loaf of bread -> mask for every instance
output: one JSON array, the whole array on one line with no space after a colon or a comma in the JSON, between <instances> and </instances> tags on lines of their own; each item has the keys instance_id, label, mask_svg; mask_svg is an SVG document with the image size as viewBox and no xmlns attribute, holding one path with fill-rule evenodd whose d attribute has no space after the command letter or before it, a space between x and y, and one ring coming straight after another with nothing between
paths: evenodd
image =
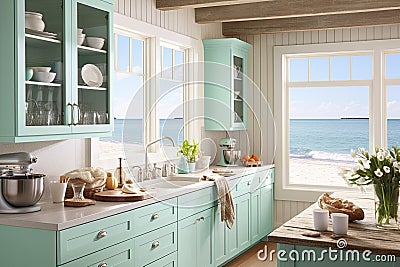
<instances>
[{"instance_id":1,"label":"loaf of bread","mask_svg":"<svg viewBox=\"0 0 400 267\"><path fill-rule=\"evenodd\" d=\"M359 220L363 220L364 218L364 211L359 207L353 203L347 200L345 200L338 198L331 197L328 193L324 193L324 194L320 196L318 200L318 204L320 208L328 210L330 213L343 213L349 215L349 221Z\"/></svg>"}]
</instances>

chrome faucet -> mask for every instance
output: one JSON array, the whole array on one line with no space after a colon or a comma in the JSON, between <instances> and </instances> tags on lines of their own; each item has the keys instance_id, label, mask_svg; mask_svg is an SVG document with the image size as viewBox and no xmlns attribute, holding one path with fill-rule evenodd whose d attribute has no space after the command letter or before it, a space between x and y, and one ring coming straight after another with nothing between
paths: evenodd
<instances>
[{"instance_id":1,"label":"chrome faucet","mask_svg":"<svg viewBox=\"0 0 400 267\"><path fill-rule=\"evenodd\" d=\"M140 166L136 165L137 166L134 166L131 168L132 174L133 179L136 180L133 175L133 172L135 168L138 168L137 176L137 180L138 182L142 182L143 181L142 168Z\"/></svg>"},{"instance_id":2,"label":"chrome faucet","mask_svg":"<svg viewBox=\"0 0 400 267\"><path fill-rule=\"evenodd\" d=\"M145 158L144 175L144 180L148 179L152 174L149 172L148 159L148 148L152 145L163 140L170 140L173 146L174 147L175 147L175 143L173 139L172 138L168 136L164 136L147 144L145 148ZM151 180L151 177L150 178Z\"/></svg>"}]
</instances>

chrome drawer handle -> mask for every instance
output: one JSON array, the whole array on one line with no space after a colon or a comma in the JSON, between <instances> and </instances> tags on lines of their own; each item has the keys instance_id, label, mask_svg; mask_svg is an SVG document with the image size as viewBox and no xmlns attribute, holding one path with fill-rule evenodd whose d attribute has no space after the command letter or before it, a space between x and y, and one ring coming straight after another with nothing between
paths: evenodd
<instances>
[{"instance_id":1,"label":"chrome drawer handle","mask_svg":"<svg viewBox=\"0 0 400 267\"><path fill-rule=\"evenodd\" d=\"M250 186L251 185L251 181L248 181L247 185Z\"/></svg>"},{"instance_id":2,"label":"chrome drawer handle","mask_svg":"<svg viewBox=\"0 0 400 267\"><path fill-rule=\"evenodd\" d=\"M198 218L197 221L204 221L204 217L202 216Z\"/></svg>"},{"instance_id":3,"label":"chrome drawer handle","mask_svg":"<svg viewBox=\"0 0 400 267\"><path fill-rule=\"evenodd\" d=\"M156 213L151 216L151 220L154 220L159 218L159 215Z\"/></svg>"},{"instance_id":4,"label":"chrome drawer handle","mask_svg":"<svg viewBox=\"0 0 400 267\"><path fill-rule=\"evenodd\" d=\"M100 267L107 267L107 264L105 263L101 263L97 266Z\"/></svg>"},{"instance_id":5,"label":"chrome drawer handle","mask_svg":"<svg viewBox=\"0 0 400 267\"><path fill-rule=\"evenodd\" d=\"M97 234L97 238L99 238L99 239L104 237L107 236L107 231L103 230L101 231Z\"/></svg>"},{"instance_id":6,"label":"chrome drawer handle","mask_svg":"<svg viewBox=\"0 0 400 267\"><path fill-rule=\"evenodd\" d=\"M156 248L160 245L159 241L154 241L152 244L152 248Z\"/></svg>"}]
</instances>

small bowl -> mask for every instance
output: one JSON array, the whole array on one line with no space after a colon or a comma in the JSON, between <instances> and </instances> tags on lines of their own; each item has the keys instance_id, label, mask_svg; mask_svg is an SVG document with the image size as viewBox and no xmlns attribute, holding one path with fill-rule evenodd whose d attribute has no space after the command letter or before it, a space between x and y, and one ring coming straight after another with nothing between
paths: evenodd
<instances>
[{"instance_id":1,"label":"small bowl","mask_svg":"<svg viewBox=\"0 0 400 267\"><path fill-rule=\"evenodd\" d=\"M43 15L44 14L33 12L25 12L25 28L27 28L31 30L43 32L45 27L45 24L43 20L42 21Z\"/></svg>"},{"instance_id":2,"label":"small bowl","mask_svg":"<svg viewBox=\"0 0 400 267\"><path fill-rule=\"evenodd\" d=\"M86 34L78 34L77 37L77 45L80 46L84 43L85 38Z\"/></svg>"},{"instance_id":3,"label":"small bowl","mask_svg":"<svg viewBox=\"0 0 400 267\"><path fill-rule=\"evenodd\" d=\"M28 81L32 79L34 71L33 73L33 70L31 68L27 68L26 71L26 78L25 76L26 80L27 81Z\"/></svg>"},{"instance_id":4,"label":"small bowl","mask_svg":"<svg viewBox=\"0 0 400 267\"><path fill-rule=\"evenodd\" d=\"M33 70L33 72L49 72L51 71L51 67L31 67L29 68Z\"/></svg>"},{"instance_id":5,"label":"small bowl","mask_svg":"<svg viewBox=\"0 0 400 267\"><path fill-rule=\"evenodd\" d=\"M40 82L50 83L55 79L56 75L56 73L52 72L34 72L33 75L33 80Z\"/></svg>"},{"instance_id":6,"label":"small bowl","mask_svg":"<svg viewBox=\"0 0 400 267\"><path fill-rule=\"evenodd\" d=\"M83 29L81 28L77 28L77 34L79 35L83 34Z\"/></svg>"},{"instance_id":7,"label":"small bowl","mask_svg":"<svg viewBox=\"0 0 400 267\"><path fill-rule=\"evenodd\" d=\"M104 45L105 39L96 37L87 37L86 40L87 45L90 47L97 49L102 49Z\"/></svg>"}]
</instances>

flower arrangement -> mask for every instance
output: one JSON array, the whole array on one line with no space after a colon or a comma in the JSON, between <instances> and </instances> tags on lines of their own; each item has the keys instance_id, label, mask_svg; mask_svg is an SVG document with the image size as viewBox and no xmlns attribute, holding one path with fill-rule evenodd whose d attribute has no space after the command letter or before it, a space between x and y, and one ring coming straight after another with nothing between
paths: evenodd
<instances>
[{"instance_id":1,"label":"flower arrangement","mask_svg":"<svg viewBox=\"0 0 400 267\"><path fill-rule=\"evenodd\" d=\"M386 149L376 148L373 154L362 148L358 148L358 153L352 149L351 153L352 157L358 159L359 166L355 169L354 169L349 178L347 178L350 184L354 184L360 186L373 185L376 199L375 208L375 216L377 220L378 226L385 227L394 223L398 229L398 211L399 189L399 182L400 174L399 170L400 154L400 149L394 146L392 149Z\"/></svg>"},{"instance_id":2,"label":"flower arrangement","mask_svg":"<svg viewBox=\"0 0 400 267\"><path fill-rule=\"evenodd\" d=\"M200 152L199 143L197 143L193 140L192 144L190 144L188 140L184 140L182 144L183 145L179 145L179 149L177 153L179 154L180 153L185 157L188 163L193 163L197 161L200 155Z\"/></svg>"}]
</instances>

